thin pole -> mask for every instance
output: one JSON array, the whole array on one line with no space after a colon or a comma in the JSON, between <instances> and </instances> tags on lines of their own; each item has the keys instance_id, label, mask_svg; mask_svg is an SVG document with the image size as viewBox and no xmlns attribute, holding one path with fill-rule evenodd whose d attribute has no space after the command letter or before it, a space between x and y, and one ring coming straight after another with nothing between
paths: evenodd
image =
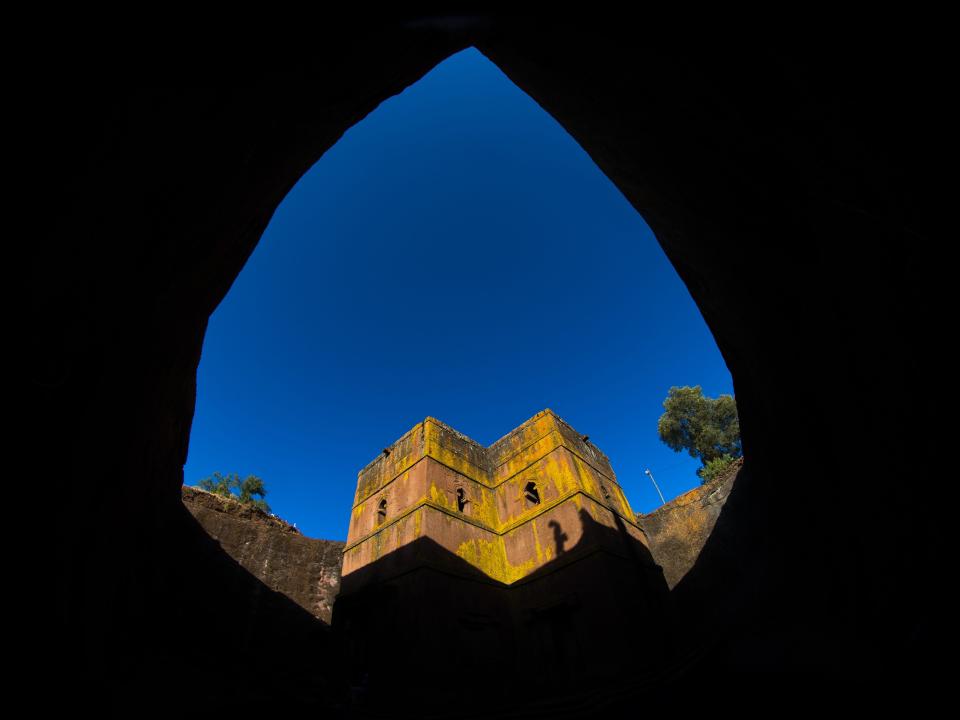
<instances>
[{"instance_id":1,"label":"thin pole","mask_svg":"<svg viewBox=\"0 0 960 720\"><path fill-rule=\"evenodd\" d=\"M650 470L646 468L645 472L650 478L654 485L655 489L656 489L661 500L661 504L665 504L665 500L662 493L657 485L653 476Z\"/></svg>"}]
</instances>

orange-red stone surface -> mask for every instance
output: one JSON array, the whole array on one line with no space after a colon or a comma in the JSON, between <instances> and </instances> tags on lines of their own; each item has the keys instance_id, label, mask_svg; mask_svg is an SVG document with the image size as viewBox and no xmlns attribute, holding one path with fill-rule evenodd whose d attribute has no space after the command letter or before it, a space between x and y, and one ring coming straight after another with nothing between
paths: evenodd
<instances>
[{"instance_id":1,"label":"orange-red stone surface","mask_svg":"<svg viewBox=\"0 0 960 720\"><path fill-rule=\"evenodd\" d=\"M343 561L344 589L356 589L348 576L420 538L427 538L493 580L505 584L516 583L579 544L584 534L584 512L592 523L627 535L645 545L646 541L605 454L551 411L545 409L486 449L433 417L424 419L360 472ZM414 565L432 564L429 557L408 558ZM526 496L532 482L539 501ZM397 566L392 568L399 573L409 568Z\"/></svg>"}]
</instances>

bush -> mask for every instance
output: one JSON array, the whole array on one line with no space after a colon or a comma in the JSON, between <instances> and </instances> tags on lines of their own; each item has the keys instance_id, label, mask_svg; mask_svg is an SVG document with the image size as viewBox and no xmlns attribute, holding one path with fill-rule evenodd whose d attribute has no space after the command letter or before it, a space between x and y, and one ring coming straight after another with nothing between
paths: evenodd
<instances>
[{"instance_id":1,"label":"bush","mask_svg":"<svg viewBox=\"0 0 960 720\"><path fill-rule=\"evenodd\" d=\"M237 473L224 475L216 471L212 477L201 479L197 486L209 492L233 499L245 504L253 505L267 513L272 513L269 505L262 499L267 493L262 479L253 475L249 475L241 481Z\"/></svg>"},{"instance_id":2,"label":"bush","mask_svg":"<svg viewBox=\"0 0 960 720\"><path fill-rule=\"evenodd\" d=\"M731 466L738 458L728 454L722 455L724 456L707 461L705 465L698 469L697 472L701 479L701 483L705 484L725 474Z\"/></svg>"}]
</instances>

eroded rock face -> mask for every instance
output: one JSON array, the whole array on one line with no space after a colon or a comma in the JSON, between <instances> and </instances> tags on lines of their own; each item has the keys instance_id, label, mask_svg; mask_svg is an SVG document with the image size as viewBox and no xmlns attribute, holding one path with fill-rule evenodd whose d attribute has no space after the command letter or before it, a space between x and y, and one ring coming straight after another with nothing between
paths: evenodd
<instances>
[{"instance_id":1,"label":"eroded rock face","mask_svg":"<svg viewBox=\"0 0 960 720\"><path fill-rule=\"evenodd\" d=\"M343 542L306 538L293 526L256 508L193 487L183 486L182 493L184 505L210 535L237 562L271 589L283 594L311 614L329 624L331 620L333 604L340 587Z\"/></svg>"},{"instance_id":2,"label":"eroded rock face","mask_svg":"<svg viewBox=\"0 0 960 720\"><path fill-rule=\"evenodd\" d=\"M672 589L678 584L694 565L717 522L725 503L733 488L743 463L741 459L735 463L730 472L683 494L650 513L638 515L638 522L646 534L654 560L661 566L668 586Z\"/></svg>"}]
</instances>

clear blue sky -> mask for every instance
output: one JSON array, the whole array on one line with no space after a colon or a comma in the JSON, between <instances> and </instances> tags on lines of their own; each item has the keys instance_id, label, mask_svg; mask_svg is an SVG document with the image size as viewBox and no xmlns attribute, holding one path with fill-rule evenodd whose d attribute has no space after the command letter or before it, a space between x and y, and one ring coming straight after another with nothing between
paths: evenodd
<instances>
[{"instance_id":1,"label":"clear blue sky","mask_svg":"<svg viewBox=\"0 0 960 720\"><path fill-rule=\"evenodd\" d=\"M731 377L699 312L645 223L573 139L477 50L469 49L447 59L419 82L383 104L351 130L300 180L278 209L254 253L210 321L199 369L197 402L184 481L191 485L216 471L262 476L273 510L312 537L345 540L358 470L425 416L433 415L487 446L543 408L550 407L607 453L635 511L648 512L660 503L643 469L650 467L668 500L698 484L696 460L670 450L658 440L656 426L670 385L702 385L707 395L733 392Z\"/></svg>"}]
</instances>

